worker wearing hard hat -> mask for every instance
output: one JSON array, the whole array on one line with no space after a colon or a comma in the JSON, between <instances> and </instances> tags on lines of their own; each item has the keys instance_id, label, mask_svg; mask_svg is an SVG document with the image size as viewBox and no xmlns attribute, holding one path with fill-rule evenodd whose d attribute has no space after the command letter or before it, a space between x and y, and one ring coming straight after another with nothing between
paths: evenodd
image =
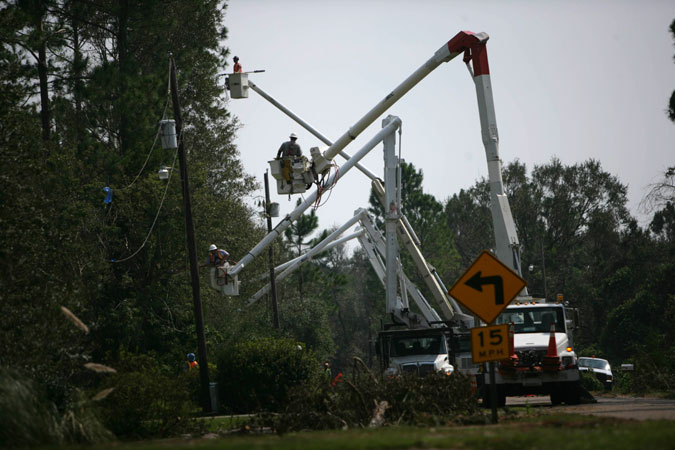
<instances>
[{"instance_id":1,"label":"worker wearing hard hat","mask_svg":"<svg viewBox=\"0 0 675 450\"><path fill-rule=\"evenodd\" d=\"M296 142L298 137L295 133L291 133L289 137L290 140L283 143L277 153L276 159L282 158L281 165L283 178L290 183L291 169L291 160L296 157L302 157L302 152L300 146Z\"/></svg>"},{"instance_id":2,"label":"worker wearing hard hat","mask_svg":"<svg viewBox=\"0 0 675 450\"><path fill-rule=\"evenodd\" d=\"M222 265L229 260L230 255L227 251L218 248L215 244L211 244L209 248L209 252L208 257L206 263L201 266L207 266L218 267Z\"/></svg>"},{"instance_id":3,"label":"worker wearing hard hat","mask_svg":"<svg viewBox=\"0 0 675 450\"><path fill-rule=\"evenodd\" d=\"M292 157L297 157L302 156L302 152L300 147L296 142L298 138L295 133L291 133L289 137L290 140L283 143L279 149L277 153L277 159L281 157L285 158Z\"/></svg>"},{"instance_id":4,"label":"worker wearing hard hat","mask_svg":"<svg viewBox=\"0 0 675 450\"><path fill-rule=\"evenodd\" d=\"M188 370L194 368L198 368L199 366L198 362L196 361L196 357L194 353L188 353L186 356L187 361L186 362L186 366Z\"/></svg>"},{"instance_id":5,"label":"worker wearing hard hat","mask_svg":"<svg viewBox=\"0 0 675 450\"><path fill-rule=\"evenodd\" d=\"M241 63L240 65L238 56L235 56L233 59L234 63L233 72L236 73L241 73L243 69Z\"/></svg>"}]
</instances>

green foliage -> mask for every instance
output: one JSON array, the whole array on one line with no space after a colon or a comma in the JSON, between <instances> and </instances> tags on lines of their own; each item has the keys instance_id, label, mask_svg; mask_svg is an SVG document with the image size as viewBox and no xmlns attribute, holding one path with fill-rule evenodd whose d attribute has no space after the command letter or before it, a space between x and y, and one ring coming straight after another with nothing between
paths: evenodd
<instances>
[{"instance_id":1,"label":"green foliage","mask_svg":"<svg viewBox=\"0 0 675 450\"><path fill-rule=\"evenodd\" d=\"M55 445L67 443L99 443L110 440L114 437L100 422L96 416L91 402L80 393L77 396L77 400L70 404L61 414L54 403L48 400L42 390L29 379L15 371L0 368L0 447L31 447L39 445Z\"/></svg>"},{"instance_id":2,"label":"green foliage","mask_svg":"<svg viewBox=\"0 0 675 450\"><path fill-rule=\"evenodd\" d=\"M580 373L581 377L580 380L581 386L585 389L589 391L600 391L604 390L604 385L600 382L592 371L585 371Z\"/></svg>"},{"instance_id":3,"label":"green foliage","mask_svg":"<svg viewBox=\"0 0 675 450\"><path fill-rule=\"evenodd\" d=\"M403 161L401 165L401 210L410 223L420 242L420 249L428 263L432 265L443 279L452 279L458 275L459 261L459 255L454 245L452 232L444 219L444 206L432 195L424 192L423 187L424 174L421 170L417 170L413 164ZM418 272L417 268L403 246L401 246L402 261L405 272L422 291L427 297L432 298L422 277ZM371 189L368 212L375 216L375 221L382 229L385 211L373 189Z\"/></svg>"},{"instance_id":4,"label":"green foliage","mask_svg":"<svg viewBox=\"0 0 675 450\"><path fill-rule=\"evenodd\" d=\"M355 378L344 378L338 382L329 383L321 379L315 379L293 390L287 407L274 423L275 430L280 433L310 429L316 430L325 429L360 428L367 427L372 423L378 426L393 425L435 426L461 422L479 414L476 398L471 392L469 377L456 373L449 377L439 373L422 377L397 377L389 379L379 379L366 372Z\"/></svg>"},{"instance_id":5,"label":"green foliage","mask_svg":"<svg viewBox=\"0 0 675 450\"><path fill-rule=\"evenodd\" d=\"M191 418L196 406L190 400L191 380L194 385L194 380L186 373L173 371L161 365L149 355L138 355L122 352L119 360L109 363L117 368L118 373L106 378L105 387L115 389L101 403L101 412L104 422L118 437L133 438L172 436L199 429L200 423Z\"/></svg>"},{"instance_id":6,"label":"green foliage","mask_svg":"<svg viewBox=\"0 0 675 450\"><path fill-rule=\"evenodd\" d=\"M613 371L615 380L614 384L618 392L629 394L637 394L641 395L651 392L668 393L671 397L675 391L675 349L672 347L665 351L646 351L640 354L636 354L629 360L625 360L634 364L635 371L623 372L617 370Z\"/></svg>"},{"instance_id":7,"label":"green foliage","mask_svg":"<svg viewBox=\"0 0 675 450\"><path fill-rule=\"evenodd\" d=\"M230 347L219 349L218 360L218 382L221 408L230 413L246 413L258 411L279 411L287 402L289 391L292 387L307 381L318 373L319 363L310 351L297 341L290 339L264 338L236 344Z\"/></svg>"}]
</instances>

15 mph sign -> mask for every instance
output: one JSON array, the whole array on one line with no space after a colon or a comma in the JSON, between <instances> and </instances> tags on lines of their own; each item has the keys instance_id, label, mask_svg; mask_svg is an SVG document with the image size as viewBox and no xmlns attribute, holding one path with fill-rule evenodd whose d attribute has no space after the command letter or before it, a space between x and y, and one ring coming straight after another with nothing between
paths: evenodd
<instances>
[{"instance_id":1,"label":"15 mph sign","mask_svg":"<svg viewBox=\"0 0 675 450\"><path fill-rule=\"evenodd\" d=\"M492 323L496 318L527 284L521 277L500 261L489 251L483 251L471 266L449 291L449 295L461 303L474 314L488 324Z\"/></svg>"},{"instance_id":2,"label":"15 mph sign","mask_svg":"<svg viewBox=\"0 0 675 450\"><path fill-rule=\"evenodd\" d=\"M491 361L507 359L510 353L508 335L508 325L504 324L494 326L471 328L471 340L472 358L474 364Z\"/></svg>"}]
</instances>

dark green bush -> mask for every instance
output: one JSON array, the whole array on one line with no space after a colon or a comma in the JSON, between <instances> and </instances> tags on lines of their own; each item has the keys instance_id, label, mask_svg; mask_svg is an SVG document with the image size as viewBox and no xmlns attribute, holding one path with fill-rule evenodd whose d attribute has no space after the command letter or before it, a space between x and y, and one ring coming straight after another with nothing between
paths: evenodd
<instances>
[{"instance_id":1,"label":"dark green bush","mask_svg":"<svg viewBox=\"0 0 675 450\"><path fill-rule=\"evenodd\" d=\"M580 379L582 387L589 391L597 391L604 390L604 385L600 382L592 371L585 371L580 373L581 377Z\"/></svg>"},{"instance_id":2,"label":"dark green bush","mask_svg":"<svg viewBox=\"0 0 675 450\"><path fill-rule=\"evenodd\" d=\"M305 382L315 375L319 373L319 364L310 351L306 350L296 341L289 339L279 339L265 338L238 344L230 348L223 349L218 355L218 386L221 410L230 413L247 413L261 411L278 412L287 402L289 389Z\"/></svg>"},{"instance_id":3,"label":"dark green bush","mask_svg":"<svg viewBox=\"0 0 675 450\"><path fill-rule=\"evenodd\" d=\"M436 426L462 422L466 420L474 421L479 412L477 401L471 390L470 378L457 372L450 377L437 373L422 378L406 376L387 379L378 379L372 376L361 376L357 379L345 378L334 386L320 379L315 379L294 389L290 397L288 407L271 422L277 432L282 433L307 429L328 429L360 427L388 425ZM378 417L375 409L379 406L384 413Z\"/></svg>"},{"instance_id":4,"label":"dark green bush","mask_svg":"<svg viewBox=\"0 0 675 450\"><path fill-rule=\"evenodd\" d=\"M199 424L191 417L200 409L192 403L190 397L190 374L182 372L177 373L162 367L149 355L135 355L123 353L119 360L110 364L118 368L118 373L107 378L107 386L115 388L113 392L101 402L104 422L118 437L132 438L165 437L195 431Z\"/></svg>"},{"instance_id":5,"label":"dark green bush","mask_svg":"<svg viewBox=\"0 0 675 450\"><path fill-rule=\"evenodd\" d=\"M112 433L105 429L93 412L91 402L80 393L76 395L77 401L68 405L63 414L59 413L54 403L48 400L32 381L16 372L0 369L0 447L31 447L41 445L52 445L68 443L98 443L113 439Z\"/></svg>"},{"instance_id":6,"label":"dark green bush","mask_svg":"<svg viewBox=\"0 0 675 450\"><path fill-rule=\"evenodd\" d=\"M614 369L615 382L615 386L619 387L619 392L637 394L643 394L649 392L658 392L671 393L675 392L675 346L668 351L664 352L657 351L645 352L634 356L630 362L634 363L635 370L631 372L622 372L618 370Z\"/></svg>"}]
</instances>

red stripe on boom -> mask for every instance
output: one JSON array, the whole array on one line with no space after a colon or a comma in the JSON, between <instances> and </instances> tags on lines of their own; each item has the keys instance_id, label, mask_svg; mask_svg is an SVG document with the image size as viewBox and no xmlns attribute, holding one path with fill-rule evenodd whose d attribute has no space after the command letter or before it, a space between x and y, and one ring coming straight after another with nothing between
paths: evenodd
<instances>
[{"instance_id":1,"label":"red stripe on boom","mask_svg":"<svg viewBox=\"0 0 675 450\"><path fill-rule=\"evenodd\" d=\"M489 68L487 54L486 43L479 40L472 31L461 31L448 42L448 48L451 53L457 53L470 51L471 57L473 64L474 76L485 75L489 74Z\"/></svg>"}]
</instances>

